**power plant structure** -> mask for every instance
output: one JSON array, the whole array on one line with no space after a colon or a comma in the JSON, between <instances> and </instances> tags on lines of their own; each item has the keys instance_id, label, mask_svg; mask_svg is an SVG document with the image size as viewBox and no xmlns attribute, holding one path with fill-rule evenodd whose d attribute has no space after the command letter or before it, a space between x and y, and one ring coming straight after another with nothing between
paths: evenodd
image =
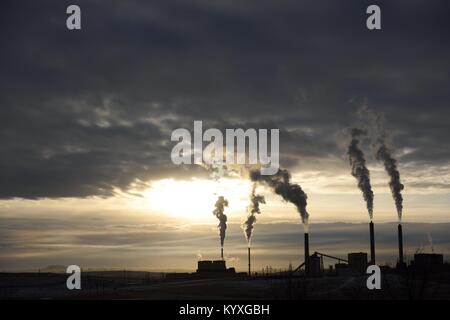
<instances>
[{"instance_id":1,"label":"power plant structure","mask_svg":"<svg viewBox=\"0 0 450 320\"><path fill-rule=\"evenodd\" d=\"M224 260L201 260L199 261L198 262L198 266L197 273L201 273L216 272L220 273L223 272L229 272L227 270L226 265ZM229 271L230 272L234 272L234 267L233 269Z\"/></svg>"},{"instance_id":2,"label":"power plant structure","mask_svg":"<svg viewBox=\"0 0 450 320\"><path fill-rule=\"evenodd\" d=\"M369 227L370 231L370 256L371 256L370 260L370 264L372 265L376 264L375 253L375 241L374 230L374 226L373 221L370 221Z\"/></svg>"},{"instance_id":3,"label":"power plant structure","mask_svg":"<svg viewBox=\"0 0 450 320\"><path fill-rule=\"evenodd\" d=\"M399 222L398 227L398 238L399 256L399 260L397 265L397 269L402 269L406 268L406 265L404 261L403 248L403 237L402 226Z\"/></svg>"},{"instance_id":4,"label":"power plant structure","mask_svg":"<svg viewBox=\"0 0 450 320\"><path fill-rule=\"evenodd\" d=\"M367 253L348 253L348 260L317 252L310 256L309 239L309 233L304 233L304 262L297 267L294 271L296 272L300 270L304 267L306 277L307 276L315 276L320 275L323 269L323 257L334 259L338 261L335 267L341 269L349 269L351 272L359 274L364 273L368 265L369 264L376 264L375 251L375 247L374 224L371 220L369 224L370 248L370 262L367 261ZM401 259L403 262L403 249L401 249ZM346 265L341 262L347 262L347 265ZM401 226L398 231L401 232Z\"/></svg>"},{"instance_id":5,"label":"power plant structure","mask_svg":"<svg viewBox=\"0 0 450 320\"><path fill-rule=\"evenodd\" d=\"M248 274L250 277L251 273L251 250L249 245L248 247Z\"/></svg>"},{"instance_id":6,"label":"power plant structure","mask_svg":"<svg viewBox=\"0 0 450 320\"><path fill-rule=\"evenodd\" d=\"M321 253L316 251L310 256L309 237L309 233L304 233L304 261L293 272L298 272L303 269L306 276L316 276L322 272L323 268L323 259L324 257L333 259L338 261L335 265L336 273L343 274L365 274L368 265L376 264L375 234L373 221L370 221L369 226L370 256L364 252L359 252L349 253L347 260ZM415 258L418 262L413 261L410 266L416 266L416 269L431 269L441 265L443 260L442 255L425 254L421 255L416 253ZM402 224L399 223L397 228L398 234L398 262L395 268L399 271L406 271L407 265L404 259L403 238L403 233Z\"/></svg>"},{"instance_id":7,"label":"power plant structure","mask_svg":"<svg viewBox=\"0 0 450 320\"><path fill-rule=\"evenodd\" d=\"M308 256L307 262L306 264L306 260L294 270L294 272L298 272L303 267L305 267L305 274L309 276L317 276L321 275L323 270L324 270L324 266L323 259L324 257L338 261L337 265L343 265L342 261L347 263L348 261L342 258L337 257L329 255L315 251L312 255ZM308 267L306 266L308 263ZM308 270L307 272L306 274L306 270Z\"/></svg>"},{"instance_id":8,"label":"power plant structure","mask_svg":"<svg viewBox=\"0 0 450 320\"><path fill-rule=\"evenodd\" d=\"M303 270L303 275L313 277L320 276L324 271L324 266L323 259L326 258L336 260L334 273L338 275L358 275L365 274L368 266L376 264L375 234L374 229L374 223L371 219L369 223L369 245L370 251L368 255L366 252L354 252L348 253L347 259L336 257L315 251L311 256L310 251L309 231L304 233L304 261L292 272L299 272ZM434 270L443 264L443 256L438 254L416 254L410 266L415 269L426 270ZM403 228L400 222L397 226L398 240L398 261L396 267L397 271L405 271L408 267L404 259L403 238ZM225 263L224 256L224 249L221 245L221 260L213 261L214 266L220 266L219 274L225 272L230 275L230 270L224 268ZM248 269L245 274L252 277L252 266L251 249L250 244L247 247ZM199 262L199 266L197 273L204 273L209 267L209 261ZM330 270L333 271L333 265L330 265Z\"/></svg>"},{"instance_id":9,"label":"power plant structure","mask_svg":"<svg viewBox=\"0 0 450 320\"><path fill-rule=\"evenodd\" d=\"M358 252L356 253L348 253L348 268L354 273L360 274L364 274L366 271L368 264L368 260L367 253L362 252Z\"/></svg>"},{"instance_id":10,"label":"power plant structure","mask_svg":"<svg viewBox=\"0 0 450 320\"><path fill-rule=\"evenodd\" d=\"M309 233L305 233L304 236L304 248L305 270L306 274L309 274L310 270L309 261L310 261L309 248Z\"/></svg>"},{"instance_id":11,"label":"power plant structure","mask_svg":"<svg viewBox=\"0 0 450 320\"><path fill-rule=\"evenodd\" d=\"M348 253L346 259L315 251L310 255L310 245L309 232L304 232L304 260L296 269L289 271L299 276L314 277L318 277L326 274L340 276L354 276L365 275L368 266L376 263L375 245L374 224L371 220L369 224L370 253L364 252L352 252ZM407 270L414 270L422 272L430 272L442 270L445 266L442 254L428 253L416 253L413 260L408 266L404 258L403 237L403 228L401 223L397 224L398 242L398 261L396 268L398 272L403 272ZM223 256L223 247L221 247L221 260L212 261L208 260L198 261L198 268L196 273L189 274L189 278L197 278L231 276L246 277L257 276L257 273L252 275L252 263L250 243L247 247L248 268L247 272L236 272L234 268L226 268ZM324 267L324 258L331 259L337 261L333 266L331 263L327 271ZM169 274L167 278L181 277L183 274ZM283 275L282 270L278 275Z\"/></svg>"}]
</instances>

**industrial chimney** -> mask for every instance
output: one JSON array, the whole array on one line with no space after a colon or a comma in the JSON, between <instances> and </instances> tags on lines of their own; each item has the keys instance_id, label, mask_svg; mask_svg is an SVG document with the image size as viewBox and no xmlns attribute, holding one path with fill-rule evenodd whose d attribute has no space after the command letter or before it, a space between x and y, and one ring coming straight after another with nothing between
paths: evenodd
<instances>
[{"instance_id":1,"label":"industrial chimney","mask_svg":"<svg viewBox=\"0 0 450 320\"><path fill-rule=\"evenodd\" d=\"M250 249L250 245L248 248L248 275L251 276L251 258Z\"/></svg>"},{"instance_id":2,"label":"industrial chimney","mask_svg":"<svg viewBox=\"0 0 450 320\"><path fill-rule=\"evenodd\" d=\"M310 234L306 233L304 235L304 250L305 268L306 274L308 274L309 270L308 259L309 261L309 235Z\"/></svg>"},{"instance_id":3,"label":"industrial chimney","mask_svg":"<svg viewBox=\"0 0 450 320\"><path fill-rule=\"evenodd\" d=\"M223 247L221 247L221 259L223 260L224 259L223 252Z\"/></svg>"},{"instance_id":4,"label":"industrial chimney","mask_svg":"<svg viewBox=\"0 0 450 320\"><path fill-rule=\"evenodd\" d=\"M398 237L399 255L399 262L397 268L399 269L403 269L405 266L403 252L403 239L402 226L399 222L398 227Z\"/></svg>"},{"instance_id":5,"label":"industrial chimney","mask_svg":"<svg viewBox=\"0 0 450 320\"><path fill-rule=\"evenodd\" d=\"M375 248L374 231L374 225L372 221L371 221L369 225L370 227L370 251L371 257L370 264L373 265L375 264Z\"/></svg>"}]
</instances>

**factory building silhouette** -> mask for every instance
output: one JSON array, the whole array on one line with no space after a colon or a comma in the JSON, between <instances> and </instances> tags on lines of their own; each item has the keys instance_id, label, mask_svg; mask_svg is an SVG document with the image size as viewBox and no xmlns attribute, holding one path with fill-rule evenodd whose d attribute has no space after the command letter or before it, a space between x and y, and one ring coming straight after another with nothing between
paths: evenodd
<instances>
[{"instance_id":1,"label":"factory building silhouette","mask_svg":"<svg viewBox=\"0 0 450 320\"><path fill-rule=\"evenodd\" d=\"M370 254L366 252L349 252L345 258L335 256L315 251L310 255L310 240L308 232L304 233L304 258L302 263L291 271L295 274L310 277L318 277L323 275L327 272L340 276L358 275L365 274L368 266L376 263L375 256L376 243L374 233L374 225L372 221L369 224L369 233L368 237L369 241L368 249ZM418 253L414 254L414 259L407 265L404 259L403 236L403 229L401 224L398 224L397 230L398 240L398 258L396 266L396 270L400 272L410 269L425 272L440 271L444 265L443 255L436 253ZM227 268L226 261L222 256L220 260L199 260L196 272L192 273L167 274L167 278L180 278L187 276L196 278L246 276L252 276L251 263L251 252L249 246L247 250L248 268L248 272L237 272L233 267ZM335 264L331 266L327 271L324 267L324 258L334 260Z\"/></svg>"}]
</instances>

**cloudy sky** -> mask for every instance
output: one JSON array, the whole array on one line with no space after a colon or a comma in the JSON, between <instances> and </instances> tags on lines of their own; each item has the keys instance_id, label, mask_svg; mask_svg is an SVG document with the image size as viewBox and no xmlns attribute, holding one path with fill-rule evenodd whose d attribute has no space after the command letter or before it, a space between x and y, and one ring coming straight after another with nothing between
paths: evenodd
<instances>
[{"instance_id":1,"label":"cloudy sky","mask_svg":"<svg viewBox=\"0 0 450 320\"><path fill-rule=\"evenodd\" d=\"M244 179L225 178L214 182L205 170L197 166L175 166L170 160L172 130L180 127L192 129L194 120L202 120L205 128L280 128L280 164L292 172L294 182L299 183L308 195L311 223L368 222L365 205L350 170L341 135L343 129L362 124L356 113L363 106L384 114L389 145L398 161L404 192L404 222L449 223L450 191L449 105L450 7L447 1L377 1L382 11L382 31L368 31L365 26L367 1L235 1L231 0L157 1L76 1L82 12L82 31L69 31L66 27L66 7L74 1L18 1L3 2L0 21L0 217L2 228L0 236L0 262L7 268L75 262L88 253L99 258L85 263L92 266L120 265L158 267L148 255L147 249L179 245L164 262L187 266L177 259L185 236L192 241L187 255L194 258L196 249L214 253L216 245L215 219L211 212L218 192L230 200L229 219L238 228L245 216L251 184ZM369 148L364 145L375 196L374 220L380 222L396 221L395 207L387 184L389 179ZM261 226L300 221L295 209L260 187L268 202L258 220ZM127 258L120 249L124 246L134 247ZM139 235L146 239L136 239L135 228L143 228ZM290 248L297 239L293 236L285 244ZM343 248L343 253L358 248Z\"/></svg>"}]
</instances>

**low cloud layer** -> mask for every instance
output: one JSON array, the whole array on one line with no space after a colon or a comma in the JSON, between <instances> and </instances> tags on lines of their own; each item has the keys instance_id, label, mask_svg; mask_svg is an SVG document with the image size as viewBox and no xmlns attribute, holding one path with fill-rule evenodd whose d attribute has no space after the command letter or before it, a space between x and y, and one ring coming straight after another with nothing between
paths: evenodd
<instances>
[{"instance_id":1,"label":"low cloud layer","mask_svg":"<svg viewBox=\"0 0 450 320\"><path fill-rule=\"evenodd\" d=\"M108 216L79 215L71 217L43 217L38 220L29 217L17 218L0 218L0 270L34 270L50 265L78 264L84 267L99 268L132 268L164 271L176 269L193 271L196 267L197 256L199 252L204 259L215 259L220 257L220 248L215 224L203 224L181 225L173 223L154 223L147 219L134 217L131 219ZM302 225L293 223L259 223L252 239L253 266L257 270L267 265L279 268L287 268L290 262L295 265L303 261L303 236ZM348 252L369 252L368 224L332 223L311 224L310 231L311 252L316 251L345 258ZM434 251L447 255L450 250L449 224L404 223L403 227L406 259L410 259L416 251L431 252L429 238L432 238ZM397 225L393 223L377 223L375 229L378 262L394 264L397 258ZM229 223L227 231L227 238L224 248L224 253L230 264L245 271L247 242L239 223ZM335 262L326 260L326 265Z\"/></svg>"}]
</instances>

